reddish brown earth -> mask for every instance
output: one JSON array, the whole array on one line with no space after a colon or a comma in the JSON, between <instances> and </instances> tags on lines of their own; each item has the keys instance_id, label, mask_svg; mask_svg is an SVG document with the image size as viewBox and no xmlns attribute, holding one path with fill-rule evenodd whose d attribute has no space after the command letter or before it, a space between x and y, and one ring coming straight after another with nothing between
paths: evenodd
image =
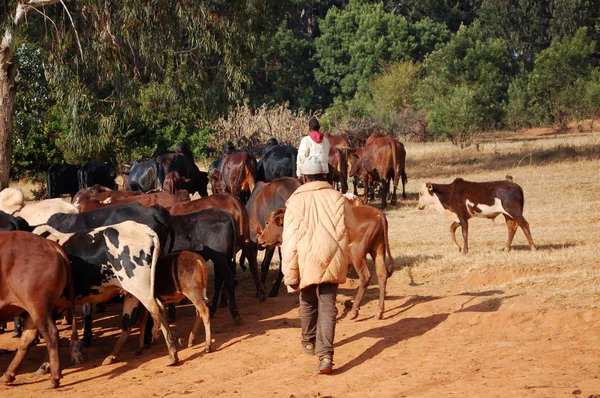
<instances>
[{"instance_id":1,"label":"reddish brown earth","mask_svg":"<svg viewBox=\"0 0 600 398\"><path fill-rule=\"evenodd\" d=\"M252 297L252 283L247 273L240 274L239 307L244 323L235 327L226 309L219 309L212 323L214 352L205 355L202 333L197 346L180 350L181 365L165 368L166 350L162 338L140 356L133 355L137 333L131 336L118 364L101 366L102 361L112 348L120 321L119 304L110 304L108 315L104 314L95 322L93 347L85 349L86 361L80 366L68 366L67 326L60 326L63 343L60 356L66 367L61 387L43 395L66 397L122 396L133 397L166 396L233 397L237 396L316 397L414 396L433 397L540 397L571 396L580 390L583 397L600 393L600 314L597 310L536 312L534 301L524 297L510 297L499 290L468 292L470 282L478 286L497 277L489 272L484 275L470 275L458 285L435 289L409 285L405 270L399 270L400 278L389 283L387 309L382 321L375 320L377 286L371 286L357 322L345 319L344 302L353 294L356 281L352 280L342 287L338 296L340 316L336 333L335 371L331 376L315 375L316 359L301 352L299 341L299 321L296 296L285 294L261 303ZM0 386L0 396L40 396L47 377L33 374L45 357L45 346L41 344L30 351L14 386ZM189 333L194 313L190 306L180 306L174 332L184 337ZM0 337L0 347L15 350L17 343L8 333ZM0 355L0 368L4 370L14 355L10 353Z\"/></svg>"}]
</instances>

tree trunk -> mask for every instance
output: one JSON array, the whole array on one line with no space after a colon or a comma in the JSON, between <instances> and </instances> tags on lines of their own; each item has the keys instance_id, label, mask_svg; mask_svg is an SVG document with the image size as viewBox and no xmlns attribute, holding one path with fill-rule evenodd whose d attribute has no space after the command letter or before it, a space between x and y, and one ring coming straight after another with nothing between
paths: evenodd
<instances>
[{"instance_id":1,"label":"tree trunk","mask_svg":"<svg viewBox=\"0 0 600 398\"><path fill-rule=\"evenodd\" d=\"M16 90L15 79L17 68L17 61L14 56L7 62L0 65L0 190L8 187L10 174L10 168L12 149L12 138L15 104Z\"/></svg>"}]
</instances>

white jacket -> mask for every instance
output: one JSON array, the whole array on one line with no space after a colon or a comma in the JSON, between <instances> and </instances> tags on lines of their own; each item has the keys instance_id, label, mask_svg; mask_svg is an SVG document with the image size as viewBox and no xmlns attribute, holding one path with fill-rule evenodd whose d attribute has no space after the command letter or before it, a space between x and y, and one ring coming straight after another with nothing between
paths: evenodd
<instances>
[{"instance_id":1,"label":"white jacket","mask_svg":"<svg viewBox=\"0 0 600 398\"><path fill-rule=\"evenodd\" d=\"M296 170L296 174L299 179L302 174L301 168L305 160L310 155L319 159L324 170L328 170L328 163L330 145L328 139L324 135L322 143L317 143L308 135L302 139L298 150Z\"/></svg>"}]
</instances>

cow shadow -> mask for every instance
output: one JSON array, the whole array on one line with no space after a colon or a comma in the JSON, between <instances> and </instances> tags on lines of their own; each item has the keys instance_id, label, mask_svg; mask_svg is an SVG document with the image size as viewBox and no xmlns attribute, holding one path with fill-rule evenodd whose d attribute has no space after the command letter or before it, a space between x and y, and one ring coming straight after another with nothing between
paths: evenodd
<instances>
[{"instance_id":1,"label":"cow shadow","mask_svg":"<svg viewBox=\"0 0 600 398\"><path fill-rule=\"evenodd\" d=\"M463 304L459 310L455 311L455 313L468 312L495 312L499 310L504 301L510 298L518 296L519 295L510 295L512 296L497 297L491 298L483 301L483 302L469 306L470 307L465 307L471 300L467 301L467 303Z\"/></svg>"},{"instance_id":2,"label":"cow shadow","mask_svg":"<svg viewBox=\"0 0 600 398\"><path fill-rule=\"evenodd\" d=\"M341 374L376 357L386 349L394 346L409 339L423 335L437 327L449 317L450 313L441 313L422 318L405 318L389 325L373 328L344 339L335 344L336 349L342 346L359 340L364 338L369 339L378 339L374 344L363 352L357 357L335 369L335 374Z\"/></svg>"},{"instance_id":3,"label":"cow shadow","mask_svg":"<svg viewBox=\"0 0 600 398\"><path fill-rule=\"evenodd\" d=\"M541 251L550 251L571 248L581 246L585 243L579 242L568 242L566 243L560 243L548 244L536 245L536 250ZM530 251L530 247L527 245L512 245L510 250L519 251Z\"/></svg>"}]
</instances>

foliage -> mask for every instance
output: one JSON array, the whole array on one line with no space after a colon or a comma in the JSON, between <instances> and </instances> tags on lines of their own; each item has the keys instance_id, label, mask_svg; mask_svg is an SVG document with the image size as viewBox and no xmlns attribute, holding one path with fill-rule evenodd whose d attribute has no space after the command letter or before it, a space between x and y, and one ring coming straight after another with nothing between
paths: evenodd
<instances>
[{"instance_id":1,"label":"foliage","mask_svg":"<svg viewBox=\"0 0 600 398\"><path fill-rule=\"evenodd\" d=\"M61 160L61 155L55 144L55 141L58 131L53 115L47 115L47 109L51 104L48 82L44 77L41 51L27 44L23 44L17 48L16 53L19 59L19 71L16 81L18 88L16 98L16 108L12 141L13 151L11 162L12 177L17 179L26 177L31 178L46 171L50 165Z\"/></svg>"},{"instance_id":2,"label":"foliage","mask_svg":"<svg viewBox=\"0 0 600 398\"><path fill-rule=\"evenodd\" d=\"M302 137L308 133L308 121L313 115L306 113L302 110L292 111L287 104L271 107L265 105L253 110L247 104L230 109L228 116L219 118L211 127L218 133L209 137L208 146L215 152L220 154L225 143L230 141L237 147L245 148L257 155L261 154L263 146L270 138L275 138L282 144L297 146Z\"/></svg>"},{"instance_id":3,"label":"foliage","mask_svg":"<svg viewBox=\"0 0 600 398\"><path fill-rule=\"evenodd\" d=\"M391 0L385 1L387 10L395 13L404 15L414 21L418 21L425 18L429 18L436 22L444 25L454 32L462 25L469 25L476 19L482 0L454 0L450 1L428 0Z\"/></svg>"},{"instance_id":4,"label":"foliage","mask_svg":"<svg viewBox=\"0 0 600 398\"><path fill-rule=\"evenodd\" d=\"M356 92L366 92L370 82L375 75L383 71L382 64L403 60L420 60L423 56L449 37L449 32L446 27L426 19L415 24L403 16L386 12L382 3L370 4L363 0L351 0L346 9L331 8L320 24L321 36L316 39L316 52L315 57L319 65L315 72L317 82L329 88L331 94L344 101L352 99Z\"/></svg>"},{"instance_id":5,"label":"foliage","mask_svg":"<svg viewBox=\"0 0 600 398\"><path fill-rule=\"evenodd\" d=\"M590 40L587 34L587 28L581 28L571 39L567 38L553 41L549 48L541 52L535 61L535 66L528 78L528 90L533 98L544 106L549 114L560 130L565 130L569 121L573 119L576 113L577 109L581 107L581 101L587 80L592 76L591 56L595 51L595 42Z\"/></svg>"},{"instance_id":6,"label":"foliage","mask_svg":"<svg viewBox=\"0 0 600 398\"><path fill-rule=\"evenodd\" d=\"M514 67L510 62L507 43L499 39L486 39L478 21L469 27L462 26L448 43L429 55L423 65L423 79L418 83L415 101L417 108L426 110L429 114L428 118L430 131L439 138L447 137L460 142L466 139L465 135L478 130L494 128L502 122L504 116L503 103L507 96L507 90ZM439 116L453 113L448 108L452 104L459 106L454 112L460 117L460 121L446 120Z\"/></svg>"}]
</instances>

